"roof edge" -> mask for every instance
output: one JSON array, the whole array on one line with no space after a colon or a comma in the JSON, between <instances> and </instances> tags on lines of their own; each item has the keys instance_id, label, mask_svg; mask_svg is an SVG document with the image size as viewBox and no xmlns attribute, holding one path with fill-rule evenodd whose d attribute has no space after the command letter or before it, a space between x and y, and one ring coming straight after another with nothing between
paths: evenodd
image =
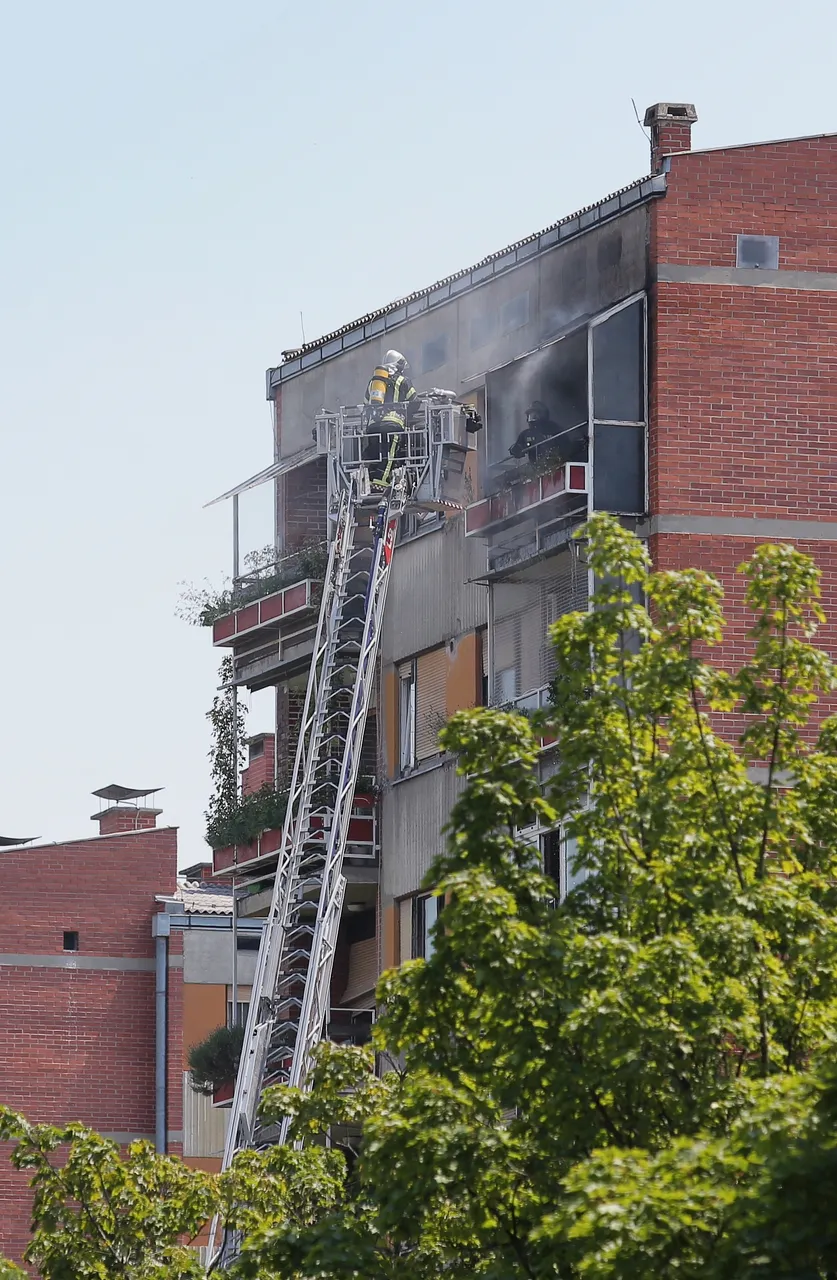
<instances>
[{"instance_id":1,"label":"roof edge","mask_svg":"<svg viewBox=\"0 0 837 1280\"><path fill-rule=\"evenodd\" d=\"M266 381L267 400L279 385L365 341L396 328L426 311L446 303L532 258L656 197L663 196L666 190L665 173L646 176L585 207L481 260L472 266L445 277L428 287L405 296L297 348L282 365L267 370Z\"/></svg>"}]
</instances>

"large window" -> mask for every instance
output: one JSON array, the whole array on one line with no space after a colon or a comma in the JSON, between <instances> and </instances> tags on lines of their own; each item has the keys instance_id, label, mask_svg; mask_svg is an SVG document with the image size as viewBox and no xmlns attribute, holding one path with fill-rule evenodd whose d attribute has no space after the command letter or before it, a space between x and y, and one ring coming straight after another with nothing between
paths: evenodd
<instances>
[{"instance_id":1,"label":"large window","mask_svg":"<svg viewBox=\"0 0 837 1280\"><path fill-rule=\"evenodd\" d=\"M548 412L548 421L554 424L558 438L555 446L560 448L560 434L588 422L587 393L587 326L535 352L516 360L488 374L486 380L486 410L488 426L488 461L494 471L503 464L514 467L509 451L527 424L527 411L534 402L540 402Z\"/></svg>"},{"instance_id":2,"label":"large window","mask_svg":"<svg viewBox=\"0 0 837 1280\"><path fill-rule=\"evenodd\" d=\"M593 433L593 508L624 514L642 514L646 507L646 418L645 297L623 305L592 322L590 336Z\"/></svg>"},{"instance_id":3,"label":"large window","mask_svg":"<svg viewBox=\"0 0 837 1280\"><path fill-rule=\"evenodd\" d=\"M511 485L534 464L538 466L554 457L564 461L591 460L593 487L591 507L621 514L643 514L646 508L647 328L645 295L618 304L569 334L486 374L486 434L487 462L484 493L492 493ZM538 411L534 423L545 423L549 429L545 437L541 431L535 448L526 448L527 411L533 407Z\"/></svg>"}]
</instances>

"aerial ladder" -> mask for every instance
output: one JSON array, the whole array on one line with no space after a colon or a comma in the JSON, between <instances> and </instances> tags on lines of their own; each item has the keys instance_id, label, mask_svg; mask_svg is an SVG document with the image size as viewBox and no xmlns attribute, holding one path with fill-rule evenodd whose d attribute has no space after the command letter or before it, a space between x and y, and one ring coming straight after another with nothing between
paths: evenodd
<instances>
[{"instance_id":1,"label":"aerial ladder","mask_svg":"<svg viewBox=\"0 0 837 1280\"><path fill-rule=\"evenodd\" d=\"M466 454L472 447L468 435L479 423L472 410L445 391L421 397L402 441L389 487L376 490L364 459L368 412L360 405L318 415L315 430L318 454L327 458L330 548L270 908L263 928L222 1165L228 1168L238 1150L287 1142L289 1118L274 1125L263 1123L258 1111L264 1089L278 1083L306 1088L315 1052L328 1022L331 977L346 883L343 866L366 721L371 700L388 587L400 521L408 505L423 510L461 509ZM240 1242L229 1229L219 1241L217 1218L210 1232L209 1268L222 1268L239 1252Z\"/></svg>"}]
</instances>

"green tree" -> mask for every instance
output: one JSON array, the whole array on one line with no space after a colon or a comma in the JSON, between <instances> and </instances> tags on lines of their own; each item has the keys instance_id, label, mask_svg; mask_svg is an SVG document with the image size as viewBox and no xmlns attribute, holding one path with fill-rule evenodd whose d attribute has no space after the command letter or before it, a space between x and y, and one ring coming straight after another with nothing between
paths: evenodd
<instances>
[{"instance_id":1,"label":"green tree","mask_svg":"<svg viewBox=\"0 0 837 1280\"><path fill-rule=\"evenodd\" d=\"M552 630L558 664L551 709L533 729L554 737L558 769L545 791L538 783L538 743L525 719L491 710L459 714L443 734L467 782L452 814L447 848L427 880L447 897L432 956L384 976L378 992L387 1009L376 1029L377 1047L404 1065L373 1089L351 1196L340 1212L291 1237L279 1232L261 1263L280 1276L502 1277L696 1275L829 1275L832 1229L813 1211L835 1187L829 1116L834 1114L830 1053L835 1031L837 966L837 728L826 720L818 739L806 731L816 697L834 687L833 663L811 643L820 615L818 573L810 559L785 546L760 548L744 568L753 622L751 657L731 674L707 659L724 635L720 586L705 573L653 573L642 545L611 519L597 515L587 527L587 556L597 583L592 611L563 617ZM516 831L538 819L547 827L566 814L578 844L577 871L587 875L562 904ZM744 716L737 746L717 736L715 716ZM318 1101L295 1102L284 1091L272 1101L301 1120ZM796 1194L778 1210L787 1181Z\"/></svg>"},{"instance_id":2,"label":"green tree","mask_svg":"<svg viewBox=\"0 0 837 1280\"><path fill-rule=\"evenodd\" d=\"M837 1054L837 723L808 732L817 697L836 686L832 662L811 643L821 617L818 573L810 559L785 546L760 548L744 568L753 622L751 656L737 672L708 661L724 636L720 587L700 571L653 574L642 545L610 518L596 515L586 527L586 554L598 584L591 612L563 617L553 629L557 666L552 705L534 725L521 716L486 709L457 715L443 733L443 747L456 754L464 785L451 816L447 846L427 880L445 899L432 956L383 975L374 1046L393 1067L382 1079L373 1074L371 1053L322 1047L310 1095L276 1088L266 1098L266 1114L292 1116L292 1137L309 1143L271 1154L273 1184L256 1191L265 1158L249 1152L219 1192L227 1221L245 1234L235 1273L264 1280L422 1280L682 1277L837 1277ZM537 820L547 828L563 818L576 841L579 882L562 903L518 831ZM546 787L539 781L539 733L553 737L556 770ZM741 740L732 744L717 734L718 717L740 716ZM316 1144L329 1129L338 1147Z\"/></svg>"}]
</instances>

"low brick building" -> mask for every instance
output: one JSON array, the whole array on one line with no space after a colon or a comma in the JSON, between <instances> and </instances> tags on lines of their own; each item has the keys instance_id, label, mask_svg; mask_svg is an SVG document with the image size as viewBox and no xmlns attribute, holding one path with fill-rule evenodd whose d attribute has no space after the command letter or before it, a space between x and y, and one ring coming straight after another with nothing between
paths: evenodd
<instances>
[{"instance_id":1,"label":"low brick building","mask_svg":"<svg viewBox=\"0 0 837 1280\"><path fill-rule=\"evenodd\" d=\"M232 1015L232 891L204 881L207 868L199 864L177 876L177 828L156 826L160 809L116 801L94 816L100 835L57 844L21 845L0 849L0 892L4 905L0 925L0 1103L20 1111L33 1121L56 1124L79 1121L123 1145L141 1137L203 1169L219 1169L227 1112L188 1089L188 1049ZM29 1240L31 1198L27 1175L15 1172L8 1160L10 1147L0 1143L0 1253L19 1261ZM238 1000L246 1006L261 922L243 923L239 933Z\"/></svg>"}]
</instances>

